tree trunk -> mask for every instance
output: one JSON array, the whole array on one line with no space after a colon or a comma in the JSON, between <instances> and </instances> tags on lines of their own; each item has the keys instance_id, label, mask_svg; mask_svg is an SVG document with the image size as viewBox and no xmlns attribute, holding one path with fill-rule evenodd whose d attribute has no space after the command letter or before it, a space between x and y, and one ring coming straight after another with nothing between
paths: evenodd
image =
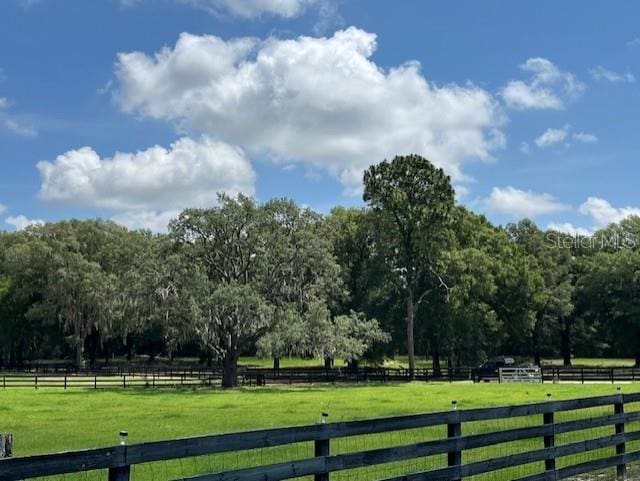
<instances>
[{"instance_id":1,"label":"tree trunk","mask_svg":"<svg viewBox=\"0 0 640 481\"><path fill-rule=\"evenodd\" d=\"M76 343L76 355L75 364L76 370L80 370L83 366L84 361L83 358L84 346L84 342L81 341Z\"/></svg>"},{"instance_id":2,"label":"tree trunk","mask_svg":"<svg viewBox=\"0 0 640 481\"><path fill-rule=\"evenodd\" d=\"M273 368L276 372L277 371L280 369L280 358L276 357L274 357L273 360Z\"/></svg>"},{"instance_id":3,"label":"tree trunk","mask_svg":"<svg viewBox=\"0 0 640 481\"><path fill-rule=\"evenodd\" d=\"M539 334L537 329L534 325L534 329L532 331L532 340L534 356L534 364L538 366L542 365L541 364L541 358L539 342Z\"/></svg>"},{"instance_id":4,"label":"tree trunk","mask_svg":"<svg viewBox=\"0 0 640 481\"><path fill-rule=\"evenodd\" d=\"M130 363L133 359L133 342L131 336L128 334L125 341L126 342L127 360Z\"/></svg>"},{"instance_id":5,"label":"tree trunk","mask_svg":"<svg viewBox=\"0 0 640 481\"><path fill-rule=\"evenodd\" d=\"M235 351L227 351L223 359L222 364L222 388L231 388L236 387L238 382L237 375L237 364L238 356Z\"/></svg>"},{"instance_id":6,"label":"tree trunk","mask_svg":"<svg viewBox=\"0 0 640 481\"><path fill-rule=\"evenodd\" d=\"M441 369L440 354L439 347L437 341L434 343L433 354L433 373L435 377L439 377L442 373Z\"/></svg>"},{"instance_id":7,"label":"tree trunk","mask_svg":"<svg viewBox=\"0 0 640 481\"><path fill-rule=\"evenodd\" d=\"M333 358L329 357L325 357L324 360L324 365L325 369L331 369L333 366Z\"/></svg>"},{"instance_id":8,"label":"tree trunk","mask_svg":"<svg viewBox=\"0 0 640 481\"><path fill-rule=\"evenodd\" d=\"M97 362L98 352L100 345L100 336L99 332L94 325L92 328L91 334L89 338L90 350L89 357L90 355L90 364L92 368L95 368Z\"/></svg>"},{"instance_id":9,"label":"tree trunk","mask_svg":"<svg viewBox=\"0 0 640 481\"><path fill-rule=\"evenodd\" d=\"M413 300L413 294L409 291L406 301L407 315L406 324L407 346L407 351L409 367L409 376L412 381L415 376L415 370L416 366L415 355L414 326L415 306Z\"/></svg>"},{"instance_id":10,"label":"tree trunk","mask_svg":"<svg viewBox=\"0 0 640 481\"><path fill-rule=\"evenodd\" d=\"M359 360L357 359L352 359L348 361L347 366L348 371L353 373L357 373L359 368Z\"/></svg>"},{"instance_id":11,"label":"tree trunk","mask_svg":"<svg viewBox=\"0 0 640 481\"><path fill-rule=\"evenodd\" d=\"M561 348L564 366L571 366L571 348L570 327L570 323L564 318L562 322L561 343Z\"/></svg>"}]
</instances>

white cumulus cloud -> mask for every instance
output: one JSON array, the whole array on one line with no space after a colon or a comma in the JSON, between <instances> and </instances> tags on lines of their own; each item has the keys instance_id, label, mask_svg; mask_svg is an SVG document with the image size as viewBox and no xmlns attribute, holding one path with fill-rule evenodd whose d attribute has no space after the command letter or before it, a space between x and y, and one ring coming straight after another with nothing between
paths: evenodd
<instances>
[{"instance_id":1,"label":"white cumulus cloud","mask_svg":"<svg viewBox=\"0 0 640 481\"><path fill-rule=\"evenodd\" d=\"M594 232L591 230L586 228L574 226L573 224L569 223L561 223L553 222L548 224L547 229L565 233L575 236L591 236Z\"/></svg>"},{"instance_id":2,"label":"white cumulus cloud","mask_svg":"<svg viewBox=\"0 0 640 481\"><path fill-rule=\"evenodd\" d=\"M556 144L564 141L567 137L568 133L566 128L558 129L548 128L545 132L538 137L534 141L537 146L541 148L545 148Z\"/></svg>"},{"instance_id":3,"label":"white cumulus cloud","mask_svg":"<svg viewBox=\"0 0 640 481\"><path fill-rule=\"evenodd\" d=\"M549 128L546 130L538 137L534 141L539 148L546 148L563 142L566 140L572 139L577 142L588 144L596 143L598 141L598 137L594 134L585 132L577 132L570 135L571 127L567 125L561 128ZM566 146L570 146L570 142L564 145Z\"/></svg>"},{"instance_id":4,"label":"white cumulus cloud","mask_svg":"<svg viewBox=\"0 0 640 481\"><path fill-rule=\"evenodd\" d=\"M216 193L222 191L232 195L241 192L251 195L254 191L255 173L240 149L206 137L196 140L185 137L175 142L168 149L158 145L135 153L117 153L112 157L101 158L92 148L88 147L72 150L60 155L53 161L42 161L37 165L41 178L40 198L47 201L63 202L75 205L123 210L173 210L188 207L208 206L216 202Z\"/></svg>"},{"instance_id":5,"label":"white cumulus cloud","mask_svg":"<svg viewBox=\"0 0 640 481\"><path fill-rule=\"evenodd\" d=\"M8 209L7 208L4 204L0 204L0 215L4 214Z\"/></svg>"},{"instance_id":6,"label":"white cumulus cloud","mask_svg":"<svg viewBox=\"0 0 640 481\"><path fill-rule=\"evenodd\" d=\"M607 81L613 83L635 83L636 80L634 75L630 72L620 73L607 69L602 66L598 66L593 69L590 72L592 76L595 80L602 81Z\"/></svg>"},{"instance_id":7,"label":"white cumulus cloud","mask_svg":"<svg viewBox=\"0 0 640 481\"><path fill-rule=\"evenodd\" d=\"M30 219L23 215L19 215L15 216L10 216L4 219L5 224L13 226L15 230L19 231L24 229L29 226L34 225L40 225L44 224L44 221L39 219Z\"/></svg>"},{"instance_id":8,"label":"white cumulus cloud","mask_svg":"<svg viewBox=\"0 0 640 481\"><path fill-rule=\"evenodd\" d=\"M125 226L130 229L148 229L154 232L166 232L170 220L176 218L180 212L179 210L156 211L144 210L139 210L135 211L128 211L120 212L114 215L111 220Z\"/></svg>"},{"instance_id":9,"label":"white cumulus cloud","mask_svg":"<svg viewBox=\"0 0 640 481\"><path fill-rule=\"evenodd\" d=\"M624 207L613 207L607 200L597 197L589 197L579 208L580 213L590 216L593 220L597 227L604 227L611 223L615 223L620 221L629 216L640 216L640 208L628 206Z\"/></svg>"},{"instance_id":10,"label":"white cumulus cloud","mask_svg":"<svg viewBox=\"0 0 640 481\"><path fill-rule=\"evenodd\" d=\"M560 70L557 66L547 59L539 58L530 58L524 63L520 65L520 69L532 75L528 81L518 80L513 80L507 83L501 90L501 95L507 106L514 109L520 110L563 109L566 100L574 98L581 94L585 88L584 84L578 80L574 74Z\"/></svg>"},{"instance_id":11,"label":"white cumulus cloud","mask_svg":"<svg viewBox=\"0 0 640 481\"><path fill-rule=\"evenodd\" d=\"M5 119L4 125L8 130L17 135L25 137L35 137L38 133L36 129L32 126L28 124L19 122L13 119Z\"/></svg>"},{"instance_id":12,"label":"white cumulus cloud","mask_svg":"<svg viewBox=\"0 0 640 481\"><path fill-rule=\"evenodd\" d=\"M504 187L506 188L494 187L489 197L482 202L485 208L491 211L516 217L530 217L562 211L570 209L570 207L560 202L553 196L547 193L538 193L518 189L511 186Z\"/></svg>"},{"instance_id":13,"label":"white cumulus cloud","mask_svg":"<svg viewBox=\"0 0 640 481\"><path fill-rule=\"evenodd\" d=\"M284 18L293 18L298 16L304 12L308 7L314 4L320 3L319 0L182 0L183 3L188 3L200 8L216 13L226 13L246 19L253 19L265 15L269 15L278 16Z\"/></svg>"},{"instance_id":14,"label":"white cumulus cloud","mask_svg":"<svg viewBox=\"0 0 640 481\"><path fill-rule=\"evenodd\" d=\"M573 134L573 139L580 142L585 143L595 143L598 141L598 137L595 135L591 133L579 132Z\"/></svg>"},{"instance_id":15,"label":"white cumulus cloud","mask_svg":"<svg viewBox=\"0 0 640 481\"><path fill-rule=\"evenodd\" d=\"M312 6L319 6L331 0L171 0L176 3L190 5L217 15L231 15L245 19L253 19L267 15L281 17L287 19L293 18L300 15ZM149 0L120 0L120 4L126 7L130 7L135 6Z\"/></svg>"},{"instance_id":16,"label":"white cumulus cloud","mask_svg":"<svg viewBox=\"0 0 640 481\"><path fill-rule=\"evenodd\" d=\"M459 180L463 178L461 167L466 160L490 159L494 150L502 147L506 141L499 129L504 119L498 104L490 93L474 85L436 85L423 77L418 62L409 62L385 70L370 59L376 48L376 35L351 27L328 38L302 37L287 40L270 38L263 41L253 38L225 40L215 36L182 34L173 47L165 47L153 55L138 52L122 53L118 56L116 72L119 83L116 97L123 111L172 122L181 129L205 133L242 148L252 155L262 155L283 163L303 162L325 170L342 181L346 189L356 193L360 187L363 168L399 153L416 153L424 155Z\"/></svg>"}]
</instances>

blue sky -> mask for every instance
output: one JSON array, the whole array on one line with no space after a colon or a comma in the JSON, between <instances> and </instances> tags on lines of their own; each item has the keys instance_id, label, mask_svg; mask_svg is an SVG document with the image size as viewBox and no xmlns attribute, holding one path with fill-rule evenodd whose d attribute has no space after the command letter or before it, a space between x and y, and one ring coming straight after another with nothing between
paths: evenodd
<instances>
[{"instance_id":1,"label":"blue sky","mask_svg":"<svg viewBox=\"0 0 640 481\"><path fill-rule=\"evenodd\" d=\"M460 202L501 224L529 216L542 226L585 233L640 211L637 193L640 105L640 4L574 1L498 2L480 1L434 2L417 1L242 0L2 0L0 6L0 228L11 230L36 220L52 221L72 217L109 217L130 226L161 230L169 218L184 207L212 205L217 190L248 193L262 200L282 195L326 213L334 204L361 205L361 169L394 154L415 152L425 156L452 175Z\"/></svg>"}]
</instances>

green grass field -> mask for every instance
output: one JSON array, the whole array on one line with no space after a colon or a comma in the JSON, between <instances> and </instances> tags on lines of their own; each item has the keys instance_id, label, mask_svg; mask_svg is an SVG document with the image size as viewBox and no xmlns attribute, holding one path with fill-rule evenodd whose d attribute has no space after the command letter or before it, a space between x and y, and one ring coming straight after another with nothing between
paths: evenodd
<instances>
[{"instance_id":1,"label":"green grass field","mask_svg":"<svg viewBox=\"0 0 640 481\"><path fill-rule=\"evenodd\" d=\"M117 444L119 430L129 431L129 443L278 426L318 423L322 410L328 410L331 422L451 409L451 400L457 400L459 409L543 401L550 392L554 400L617 393L617 386L609 384L523 384L417 383L391 385L327 386L243 388L230 391L215 389L187 390L152 389L108 390L12 389L0 390L0 432L13 432L15 455L20 456ZM312 456L312 443L300 443L296 445L188 459L184 461L163 462L134 467L134 481L155 481L175 479L195 474ZM417 442L444 437L443 427L408 430L394 433L346 438L332 442L332 453L346 452ZM411 462L391 463L379 468L370 468L334 473L331 480L346 481L368 480L445 466L446 456L433 456ZM465 455L465 462L542 447L540 439L513 443L472 451ZM541 423L540 416L464 424L463 435ZM500 480L540 470L540 464L472 478L480 480ZM610 434L611 427L566 435L562 443ZM65 476L55 477L56 481L105 479L105 472L91 475ZM595 409L581 415L598 415L613 412L609 407ZM627 384L620 387L625 392L640 391L640 385ZM588 455L579 455L565 461L579 462L589 459ZM599 451L600 455L611 455L610 449Z\"/></svg>"}]
</instances>

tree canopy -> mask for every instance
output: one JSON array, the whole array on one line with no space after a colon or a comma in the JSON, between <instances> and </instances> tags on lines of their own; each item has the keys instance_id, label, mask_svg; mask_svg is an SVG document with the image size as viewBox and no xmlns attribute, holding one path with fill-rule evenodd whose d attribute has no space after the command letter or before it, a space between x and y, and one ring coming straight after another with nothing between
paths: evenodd
<instances>
[{"instance_id":1,"label":"tree canopy","mask_svg":"<svg viewBox=\"0 0 640 481\"><path fill-rule=\"evenodd\" d=\"M166 234L129 230L112 222L99 220L72 220L33 226L19 232L0 232L0 364L16 366L35 359L66 359L80 367L118 356L174 359L175 355L195 356L222 367L225 387L237 384L238 358L246 354L273 358L275 368L285 356L314 357L329 366L333 359L377 361L389 355L408 354L410 370L415 369L417 356L430 356L436 370L446 361L450 366L473 365L495 354L515 355L540 363L543 357L559 356L569 365L574 355L634 356L640 366L640 217L628 217L587 237L541 229L529 218L504 226L494 226L485 218L456 203L449 178L426 159L410 154L374 165L364 173L364 207L348 208L337 206L324 216L287 199L273 199L263 203L245 196L220 196L217 204L207 209L186 209L172 221Z\"/></svg>"}]
</instances>

